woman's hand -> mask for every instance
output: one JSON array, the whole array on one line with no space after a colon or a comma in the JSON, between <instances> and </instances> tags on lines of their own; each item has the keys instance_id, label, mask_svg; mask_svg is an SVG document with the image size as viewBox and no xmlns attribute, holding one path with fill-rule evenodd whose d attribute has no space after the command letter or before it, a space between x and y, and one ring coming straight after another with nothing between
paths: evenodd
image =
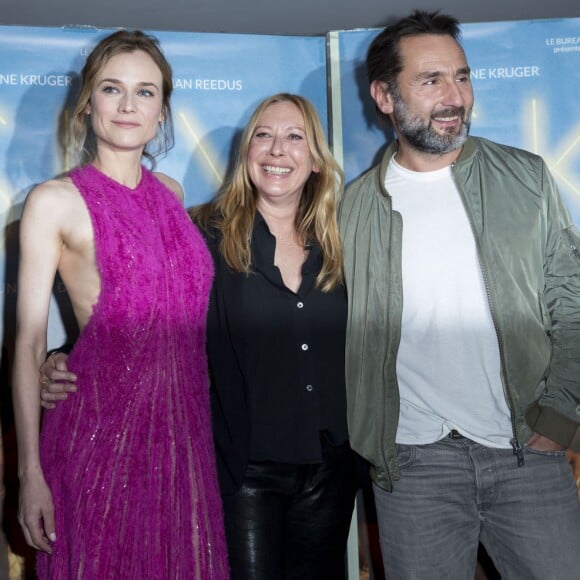
<instances>
[{"instance_id":1,"label":"woman's hand","mask_svg":"<svg viewBox=\"0 0 580 580\"><path fill-rule=\"evenodd\" d=\"M41 366L39 372L39 380L41 387L40 395L41 401L41 406L47 409L54 409L57 401L67 400L68 394L77 390L75 383L77 377L72 373L68 372L67 362L68 356L64 353L57 353L51 355Z\"/></svg>"},{"instance_id":2,"label":"woman's hand","mask_svg":"<svg viewBox=\"0 0 580 580\"><path fill-rule=\"evenodd\" d=\"M32 474L26 475L21 477L18 519L26 541L31 547L52 554L52 544L56 539L54 520L54 510L51 492L47 485L41 472L39 471Z\"/></svg>"}]
</instances>

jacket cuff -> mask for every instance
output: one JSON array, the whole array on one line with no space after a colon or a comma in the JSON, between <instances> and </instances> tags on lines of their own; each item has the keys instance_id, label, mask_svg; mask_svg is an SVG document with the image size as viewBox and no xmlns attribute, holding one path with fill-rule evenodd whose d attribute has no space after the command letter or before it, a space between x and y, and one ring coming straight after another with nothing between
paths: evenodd
<instances>
[{"instance_id":1,"label":"jacket cuff","mask_svg":"<svg viewBox=\"0 0 580 580\"><path fill-rule=\"evenodd\" d=\"M539 434L549 438L558 443L566 448L576 452L580 452L580 424L573 420L559 413L552 408L534 403L528 409L526 413L526 420L531 429Z\"/></svg>"}]
</instances>

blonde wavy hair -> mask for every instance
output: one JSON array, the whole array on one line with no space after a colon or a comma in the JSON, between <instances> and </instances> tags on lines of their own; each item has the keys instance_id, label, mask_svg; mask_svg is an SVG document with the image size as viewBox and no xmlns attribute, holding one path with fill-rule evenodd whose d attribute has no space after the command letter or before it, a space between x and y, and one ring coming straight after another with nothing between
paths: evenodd
<instances>
[{"instance_id":1,"label":"blonde wavy hair","mask_svg":"<svg viewBox=\"0 0 580 580\"><path fill-rule=\"evenodd\" d=\"M271 105L282 102L290 102L298 108L303 116L307 141L313 164L319 168L319 173L311 173L304 186L295 221L296 234L306 243L317 242L322 251L323 263L315 284L323 291L331 291L343 282L342 250L336 218L336 206L343 187L343 173L330 152L321 122L314 106L308 100L298 95L281 93L269 97L260 103L252 115L242 134L235 164L228 179L214 200L190 210L191 218L206 232L215 227L220 233L220 251L229 267L236 271L250 273L252 260L250 243L257 206L257 192L250 178L247 165L250 143L262 114Z\"/></svg>"}]
</instances>

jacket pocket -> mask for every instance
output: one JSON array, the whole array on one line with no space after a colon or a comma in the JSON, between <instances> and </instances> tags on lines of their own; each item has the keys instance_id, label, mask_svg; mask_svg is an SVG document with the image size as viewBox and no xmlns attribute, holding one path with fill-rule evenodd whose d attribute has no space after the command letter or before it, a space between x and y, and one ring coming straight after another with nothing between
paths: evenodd
<instances>
[{"instance_id":1,"label":"jacket pocket","mask_svg":"<svg viewBox=\"0 0 580 580\"><path fill-rule=\"evenodd\" d=\"M577 277L580 273L580 231L573 225L563 230L557 248L551 260L548 275L555 277Z\"/></svg>"}]
</instances>

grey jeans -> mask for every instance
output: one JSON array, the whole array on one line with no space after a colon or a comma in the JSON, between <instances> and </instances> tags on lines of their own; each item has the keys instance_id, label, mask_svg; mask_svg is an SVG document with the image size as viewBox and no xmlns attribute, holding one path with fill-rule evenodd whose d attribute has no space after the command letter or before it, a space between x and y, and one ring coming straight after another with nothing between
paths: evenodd
<instances>
[{"instance_id":1,"label":"grey jeans","mask_svg":"<svg viewBox=\"0 0 580 580\"><path fill-rule=\"evenodd\" d=\"M390 493L374 485L381 546L387 580L473 580L475 571L478 543L482 542L504 580L577 580L580 576L580 503L571 472L564 452L540 452L525 448L525 464L519 468L512 450L488 448L465 438L446 438L430 445L399 445L397 449L402 478L394 482L394 491Z\"/></svg>"}]
</instances>

